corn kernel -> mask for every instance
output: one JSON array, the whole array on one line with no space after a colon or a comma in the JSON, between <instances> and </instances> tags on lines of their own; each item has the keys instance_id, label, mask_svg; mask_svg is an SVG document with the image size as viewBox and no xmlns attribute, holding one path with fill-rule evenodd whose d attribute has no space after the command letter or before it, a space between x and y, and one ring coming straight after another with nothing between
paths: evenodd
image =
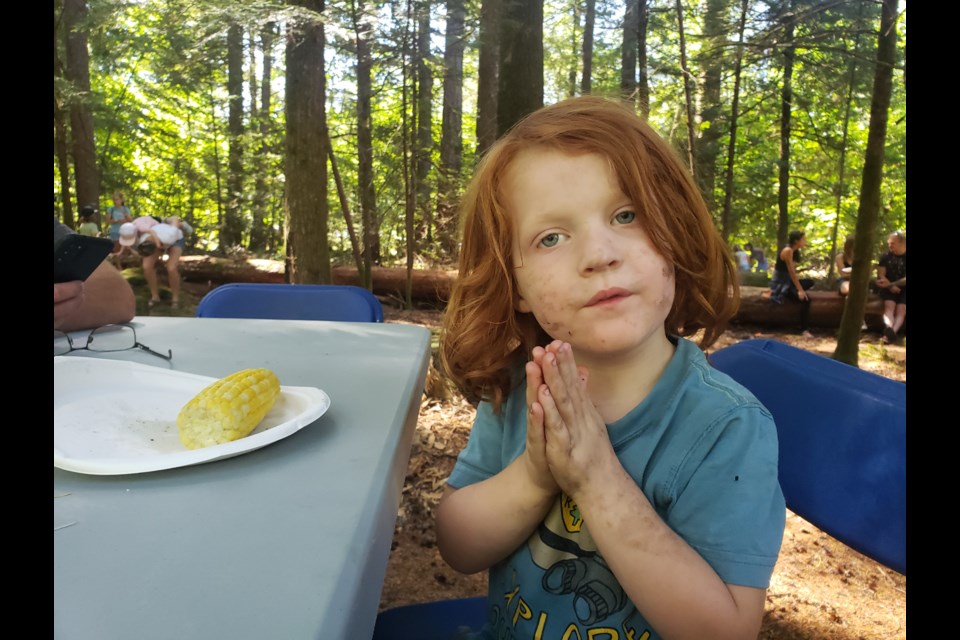
<instances>
[{"instance_id":1,"label":"corn kernel","mask_svg":"<svg viewBox=\"0 0 960 640\"><path fill-rule=\"evenodd\" d=\"M264 368L241 370L214 382L205 388L183 407L176 418L181 442L189 449L196 449L232 441L246 436L254 430L273 406L280 394L279 380L273 372Z\"/></svg>"}]
</instances>

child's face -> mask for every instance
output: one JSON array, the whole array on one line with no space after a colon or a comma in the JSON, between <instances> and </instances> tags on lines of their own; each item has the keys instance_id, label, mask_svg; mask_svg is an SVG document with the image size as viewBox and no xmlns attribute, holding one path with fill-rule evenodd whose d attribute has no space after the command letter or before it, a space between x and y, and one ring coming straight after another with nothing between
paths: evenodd
<instances>
[{"instance_id":1,"label":"child's face","mask_svg":"<svg viewBox=\"0 0 960 640\"><path fill-rule=\"evenodd\" d=\"M581 357L646 353L649 348L668 348L664 324L674 302L675 282L673 268L654 247L629 198L620 189L614 172L600 155L568 155L555 150L535 149L521 152L508 169L504 185L506 200L515 225L514 270L520 298L517 305L519 311L532 314L551 337L570 342Z\"/></svg>"}]
</instances>

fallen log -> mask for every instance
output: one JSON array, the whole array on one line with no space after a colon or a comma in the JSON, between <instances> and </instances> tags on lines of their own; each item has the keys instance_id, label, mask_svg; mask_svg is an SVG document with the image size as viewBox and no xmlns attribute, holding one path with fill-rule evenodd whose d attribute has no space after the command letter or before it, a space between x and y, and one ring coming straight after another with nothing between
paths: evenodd
<instances>
[{"instance_id":1,"label":"fallen log","mask_svg":"<svg viewBox=\"0 0 960 640\"><path fill-rule=\"evenodd\" d=\"M283 261L252 259L238 260L205 255L181 256L180 269L183 279L192 282L209 282L213 286L228 283L248 282L257 283L283 283L285 278ZM441 304L448 298L451 285L456 276L456 270L413 270L411 279L412 297L415 301ZM405 299L407 272L405 268L372 267L373 294L388 298ZM332 284L362 286L357 269L353 267L332 267Z\"/></svg>"},{"instance_id":2,"label":"fallen log","mask_svg":"<svg viewBox=\"0 0 960 640\"><path fill-rule=\"evenodd\" d=\"M765 287L742 286L740 308L731 323L736 324L748 324L769 327L798 326L800 314L800 302L787 299L781 305L769 300L770 289ZM807 292L811 301L809 320L810 326L830 327L837 328L842 318L846 298L833 291L820 291L812 290ZM872 292L868 298L865 314L865 321L870 329L881 330L883 326L882 315L882 300Z\"/></svg>"},{"instance_id":3,"label":"fallen log","mask_svg":"<svg viewBox=\"0 0 960 640\"><path fill-rule=\"evenodd\" d=\"M281 261L257 259L234 259L203 255L181 256L181 275L186 281L210 283L211 287L233 282L284 283L284 265ZM786 300L780 305L769 300L769 288L743 285L741 289L741 304L731 323L772 327L788 327L799 323L799 302ZM456 277L456 270L414 270L412 274L412 296L415 301L442 306L449 297L450 288ZM834 291L814 291L807 292L811 299L810 326L837 328L841 320L846 299ZM405 268L373 267L373 293L383 298L404 300L407 274ZM868 299L864 320L871 330L882 330L882 300L872 292ZM339 266L332 269L333 284L362 286L356 268Z\"/></svg>"}]
</instances>

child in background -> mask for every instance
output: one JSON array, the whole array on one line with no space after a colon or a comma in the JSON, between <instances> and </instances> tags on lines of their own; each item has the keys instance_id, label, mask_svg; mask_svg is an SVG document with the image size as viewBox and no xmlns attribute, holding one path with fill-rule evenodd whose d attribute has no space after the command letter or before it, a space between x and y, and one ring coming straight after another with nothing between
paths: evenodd
<instances>
[{"instance_id":1,"label":"child in background","mask_svg":"<svg viewBox=\"0 0 960 640\"><path fill-rule=\"evenodd\" d=\"M88 205L81 208L79 212L81 222L77 229L78 234L94 237L99 236L100 231L98 226L94 219L97 210L92 206Z\"/></svg>"},{"instance_id":2,"label":"child in background","mask_svg":"<svg viewBox=\"0 0 960 640\"><path fill-rule=\"evenodd\" d=\"M451 568L467 573L489 570L487 623L470 638L632 637L757 638L768 584L778 555L785 521L785 506L777 478L777 436L771 415L750 392L709 365L702 351L715 341L737 308L739 289L735 267L695 185L670 147L631 110L601 98L581 97L543 108L520 122L486 153L463 200L464 228L459 271L443 321L441 356L445 369L470 401L480 401L471 435L450 476L437 513L438 547ZM685 338L702 329L699 346Z\"/></svg>"}]
</instances>

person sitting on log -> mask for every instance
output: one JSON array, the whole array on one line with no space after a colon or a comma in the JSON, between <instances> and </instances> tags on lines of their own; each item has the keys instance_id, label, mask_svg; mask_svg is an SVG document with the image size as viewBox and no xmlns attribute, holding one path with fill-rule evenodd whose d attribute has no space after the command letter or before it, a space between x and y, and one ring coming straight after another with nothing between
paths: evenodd
<instances>
[{"instance_id":1,"label":"person sitting on log","mask_svg":"<svg viewBox=\"0 0 960 640\"><path fill-rule=\"evenodd\" d=\"M788 235L788 243L779 253L775 264L773 277L771 283L771 291L770 300L781 305L786 298L801 302L800 317L800 331L804 337L813 337L808 330L808 325L810 309L810 299L806 292L815 282L810 278L799 279L796 265L801 259L801 250L806 244L805 231L795 230Z\"/></svg>"},{"instance_id":2,"label":"person sitting on log","mask_svg":"<svg viewBox=\"0 0 960 640\"><path fill-rule=\"evenodd\" d=\"M888 251L881 256L877 269L878 278L876 282L884 307L883 315L884 329L882 340L883 344L890 344L896 342L898 333L905 323L906 307L906 247L905 232L897 231L890 234L887 239Z\"/></svg>"},{"instance_id":3,"label":"person sitting on log","mask_svg":"<svg viewBox=\"0 0 960 640\"><path fill-rule=\"evenodd\" d=\"M841 296L847 296L849 292L849 281L852 271L852 267L854 256L853 252L854 248L855 240L854 236L848 236L845 241L842 252L836 255L835 264L839 275L838 284L838 291Z\"/></svg>"}]
</instances>

